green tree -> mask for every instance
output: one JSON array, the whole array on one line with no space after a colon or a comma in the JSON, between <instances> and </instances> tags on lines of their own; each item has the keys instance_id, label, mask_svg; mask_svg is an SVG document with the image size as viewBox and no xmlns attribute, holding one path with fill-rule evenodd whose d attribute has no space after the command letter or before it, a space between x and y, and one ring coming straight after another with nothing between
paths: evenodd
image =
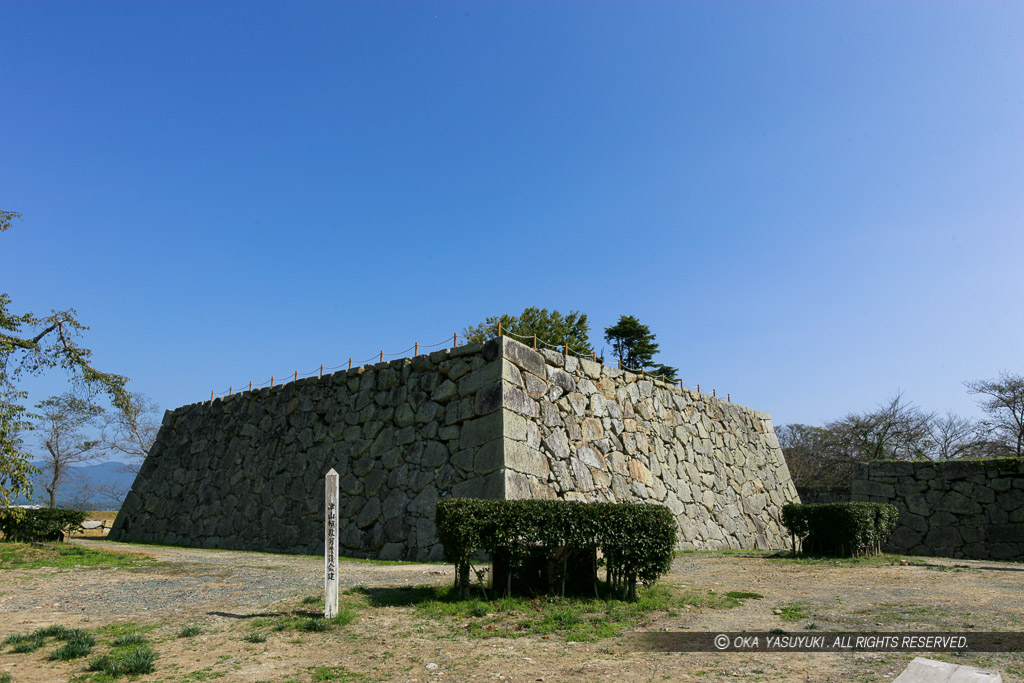
<instances>
[{"instance_id":1,"label":"green tree","mask_svg":"<svg viewBox=\"0 0 1024 683\"><path fill-rule=\"evenodd\" d=\"M981 406L990 417L982 423L993 439L994 443L1003 444L1009 455L1024 457L1024 376L1002 371L997 379L972 381L965 384L970 391L984 397L979 401Z\"/></svg>"},{"instance_id":2,"label":"green tree","mask_svg":"<svg viewBox=\"0 0 1024 683\"><path fill-rule=\"evenodd\" d=\"M46 481L44 488L48 495L48 507L56 507L58 490L74 466L100 458L104 455L98 439L88 440L82 430L87 427L94 426L97 419L103 412L102 408L70 393L45 399L36 406L41 412L35 416L37 429L44 449L42 470Z\"/></svg>"},{"instance_id":3,"label":"green tree","mask_svg":"<svg viewBox=\"0 0 1024 683\"><path fill-rule=\"evenodd\" d=\"M533 335L536 334L539 348L544 345L561 349L568 343L569 350L581 355L592 355L594 350L589 341L589 325L586 314L578 311L570 311L565 316L556 310L550 311L534 307L527 307L518 317L506 314L488 317L484 322L464 329L463 333L468 342L481 342L497 337L500 321L501 331L524 343L532 344Z\"/></svg>"},{"instance_id":4,"label":"green tree","mask_svg":"<svg viewBox=\"0 0 1024 683\"><path fill-rule=\"evenodd\" d=\"M30 493L32 488L30 477L35 471L30 462L30 457L23 449L22 433L30 426L23 403L28 393L19 388L18 382L27 375L38 375L52 369L61 369L69 374L75 387L84 395L92 396L100 392L107 392L116 408L124 405L128 395L124 388L127 378L97 370L91 363L91 351L80 346L76 341L87 328L78 321L74 309L54 310L48 315L38 317L30 313L15 313L10 310L11 298L5 293L0 293L0 505L8 504L12 496ZM22 218L17 212L0 211L0 232L10 229L15 218Z\"/></svg>"},{"instance_id":5,"label":"green tree","mask_svg":"<svg viewBox=\"0 0 1024 683\"><path fill-rule=\"evenodd\" d=\"M648 326L641 323L636 317L623 315L616 324L605 329L605 340L611 344L613 355L621 364L622 368L636 371L645 370L654 375L664 375L666 380L675 381L678 369L664 364L655 364L653 360L660 347L655 340L656 336L651 332Z\"/></svg>"}]
</instances>

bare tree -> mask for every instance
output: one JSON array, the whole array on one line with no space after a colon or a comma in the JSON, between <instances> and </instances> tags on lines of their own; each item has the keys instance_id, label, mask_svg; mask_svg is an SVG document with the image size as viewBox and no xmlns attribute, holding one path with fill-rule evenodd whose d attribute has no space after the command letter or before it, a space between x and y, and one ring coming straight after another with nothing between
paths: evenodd
<instances>
[{"instance_id":1,"label":"bare tree","mask_svg":"<svg viewBox=\"0 0 1024 683\"><path fill-rule=\"evenodd\" d=\"M142 461L148 453L154 442L160 427L160 414L158 405L141 392L132 392L122 408L115 408L104 413L101 435L103 445L111 455L125 463L126 471L137 473Z\"/></svg>"},{"instance_id":2,"label":"bare tree","mask_svg":"<svg viewBox=\"0 0 1024 683\"><path fill-rule=\"evenodd\" d=\"M49 507L56 507L58 489L64 482L72 467L103 457L103 450L99 448L100 440L88 440L82 430L94 424L103 409L69 392L43 401L36 406L41 412L34 416L41 443L45 449L42 471L48 483L44 487L48 495Z\"/></svg>"},{"instance_id":3,"label":"bare tree","mask_svg":"<svg viewBox=\"0 0 1024 683\"><path fill-rule=\"evenodd\" d=\"M983 396L978 402L990 417L982 422L990 435L996 440L1006 445L1011 455L1024 458L1024 376L1002 372L997 379L966 382L965 386L972 392Z\"/></svg>"},{"instance_id":4,"label":"bare tree","mask_svg":"<svg viewBox=\"0 0 1024 683\"><path fill-rule=\"evenodd\" d=\"M800 424L787 424L775 429L791 476L796 486L848 486L852 479L853 467L856 462L845 449L841 448L836 435L826 428Z\"/></svg>"},{"instance_id":5,"label":"bare tree","mask_svg":"<svg viewBox=\"0 0 1024 683\"><path fill-rule=\"evenodd\" d=\"M888 403L880 405L878 410L869 413L851 414L841 420L828 424L827 428L836 435L840 445L850 459L859 462L882 460L918 460L927 459L933 450L934 445L931 436L931 424L935 414L924 412L918 407L904 401L901 393L897 393Z\"/></svg>"},{"instance_id":6,"label":"bare tree","mask_svg":"<svg viewBox=\"0 0 1024 683\"><path fill-rule=\"evenodd\" d=\"M101 442L106 454L121 462L118 472L136 475L155 440L160 427L160 410L158 405L141 392L132 392L123 404L103 413L101 431ZM89 486L87 491L90 498L100 498L115 508L119 507L128 491L128 487L118 483L94 483Z\"/></svg>"},{"instance_id":7,"label":"bare tree","mask_svg":"<svg viewBox=\"0 0 1024 683\"><path fill-rule=\"evenodd\" d=\"M934 418L931 423L931 439L933 450L931 454L934 459L942 460L983 457L987 451L984 440L980 437L978 424L971 420L957 415L950 411L944 416Z\"/></svg>"}]
</instances>

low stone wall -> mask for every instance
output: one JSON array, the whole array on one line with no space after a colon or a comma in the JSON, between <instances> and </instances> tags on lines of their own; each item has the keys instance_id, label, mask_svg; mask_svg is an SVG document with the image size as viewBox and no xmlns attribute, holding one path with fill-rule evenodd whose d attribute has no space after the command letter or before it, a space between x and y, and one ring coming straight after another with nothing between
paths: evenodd
<instances>
[{"instance_id":1,"label":"low stone wall","mask_svg":"<svg viewBox=\"0 0 1024 683\"><path fill-rule=\"evenodd\" d=\"M900 522L885 549L891 552L961 558L1024 560L1024 460L1010 460L925 462L884 462L856 466L851 498L855 501L891 503L900 510Z\"/></svg>"},{"instance_id":2,"label":"low stone wall","mask_svg":"<svg viewBox=\"0 0 1024 683\"><path fill-rule=\"evenodd\" d=\"M799 501L768 414L632 373L550 351L538 352L511 340L505 340L502 382L505 445L506 491L507 498L554 498L589 501L650 502L669 506L679 522L679 547L685 549L748 548L787 548L788 537L781 525L781 506Z\"/></svg>"},{"instance_id":3,"label":"low stone wall","mask_svg":"<svg viewBox=\"0 0 1024 683\"><path fill-rule=\"evenodd\" d=\"M851 501L851 487L845 487L825 486L807 487L796 486L801 503L806 504L834 503L847 502Z\"/></svg>"}]
</instances>

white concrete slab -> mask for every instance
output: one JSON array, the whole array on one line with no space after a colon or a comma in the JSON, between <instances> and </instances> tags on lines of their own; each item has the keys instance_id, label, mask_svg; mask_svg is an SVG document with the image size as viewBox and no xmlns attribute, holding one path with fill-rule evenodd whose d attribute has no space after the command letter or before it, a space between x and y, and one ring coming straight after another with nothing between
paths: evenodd
<instances>
[{"instance_id":1,"label":"white concrete slab","mask_svg":"<svg viewBox=\"0 0 1024 683\"><path fill-rule=\"evenodd\" d=\"M892 683L1002 683L1002 677L998 672L917 657L913 660L904 671Z\"/></svg>"}]
</instances>

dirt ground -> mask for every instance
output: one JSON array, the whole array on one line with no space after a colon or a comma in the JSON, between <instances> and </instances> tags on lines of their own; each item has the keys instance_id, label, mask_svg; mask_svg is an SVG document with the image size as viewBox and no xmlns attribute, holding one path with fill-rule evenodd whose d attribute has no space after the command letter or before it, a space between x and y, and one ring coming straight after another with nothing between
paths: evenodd
<instances>
[{"instance_id":1,"label":"dirt ground","mask_svg":"<svg viewBox=\"0 0 1024 683\"><path fill-rule=\"evenodd\" d=\"M53 624L92 629L129 620L141 627L152 627L147 636L158 656L155 672L135 680L311 681L316 680L363 681L892 681L915 655L908 653L668 653L633 651L628 635L589 643L572 643L557 635L514 638L471 638L457 620L437 621L408 607L364 607L352 623L327 633L267 632L265 642L245 642L256 621L298 609L304 596L321 594L323 558L127 545L80 540L91 547L143 553L158 560L154 565L124 569L96 568L9 570L0 573L0 638ZM730 609L695 607L654 614L645 631L768 631L774 629L815 634L843 631L1022 631L1024 626L1024 564L909 557L911 564L847 565L800 564L755 553L690 553L678 557L664 583L684 589L755 592L763 596ZM342 586L405 586L452 581L451 568L439 565L378 565L342 562ZM70 681L84 675L86 661L52 662L46 658L51 646L29 654L15 654L0 648L0 673L9 672L14 682ZM1004 681L1024 681L1024 653L916 655L1001 671ZM184 625L199 625L203 633L190 639L176 637Z\"/></svg>"}]
</instances>

